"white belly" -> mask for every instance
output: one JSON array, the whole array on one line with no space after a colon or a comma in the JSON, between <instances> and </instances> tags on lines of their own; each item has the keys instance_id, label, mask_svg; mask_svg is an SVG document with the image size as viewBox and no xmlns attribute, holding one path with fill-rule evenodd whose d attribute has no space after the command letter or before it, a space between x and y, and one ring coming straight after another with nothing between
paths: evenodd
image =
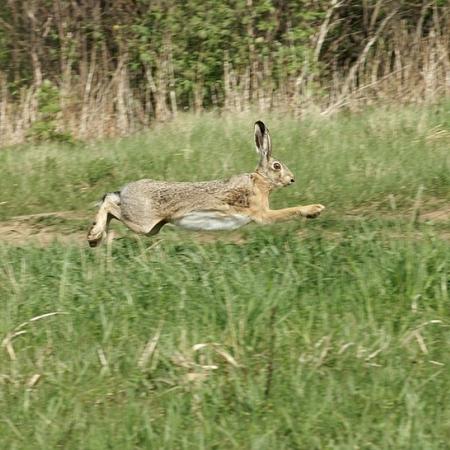
<instances>
[{"instance_id":1,"label":"white belly","mask_svg":"<svg viewBox=\"0 0 450 450\"><path fill-rule=\"evenodd\" d=\"M232 230L239 228L249 223L251 220L248 216L240 214L231 214L227 215L223 213L212 211L193 211L178 219L172 220L171 223L180 227L191 230L217 231Z\"/></svg>"}]
</instances>

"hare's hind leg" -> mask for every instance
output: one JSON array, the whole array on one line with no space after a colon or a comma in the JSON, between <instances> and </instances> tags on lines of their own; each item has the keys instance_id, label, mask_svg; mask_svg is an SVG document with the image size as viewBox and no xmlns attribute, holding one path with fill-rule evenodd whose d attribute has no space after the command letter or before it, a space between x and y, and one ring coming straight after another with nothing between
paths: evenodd
<instances>
[{"instance_id":1,"label":"hare's hind leg","mask_svg":"<svg viewBox=\"0 0 450 450\"><path fill-rule=\"evenodd\" d=\"M165 219L155 218L156 219L147 220L143 223L139 222L134 222L128 219L122 218L121 220L123 224L127 226L130 230L138 234L143 234L148 236L152 236L158 234L160 230L167 222Z\"/></svg>"},{"instance_id":2,"label":"hare's hind leg","mask_svg":"<svg viewBox=\"0 0 450 450\"><path fill-rule=\"evenodd\" d=\"M108 226L112 218L116 218L118 220L122 220L120 206L120 198L118 192L114 193L109 193L105 195L101 204L99 210L91 227L89 230L87 238L88 242L91 247L96 247L107 234Z\"/></svg>"}]
</instances>

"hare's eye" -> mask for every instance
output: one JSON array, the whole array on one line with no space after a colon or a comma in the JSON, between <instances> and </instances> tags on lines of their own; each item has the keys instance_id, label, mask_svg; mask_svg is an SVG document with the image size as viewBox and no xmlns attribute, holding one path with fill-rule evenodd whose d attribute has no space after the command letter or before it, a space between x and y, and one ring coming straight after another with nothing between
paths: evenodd
<instances>
[{"instance_id":1,"label":"hare's eye","mask_svg":"<svg viewBox=\"0 0 450 450\"><path fill-rule=\"evenodd\" d=\"M281 170L281 164L277 162L276 162L274 163L273 164L273 169L276 170Z\"/></svg>"}]
</instances>

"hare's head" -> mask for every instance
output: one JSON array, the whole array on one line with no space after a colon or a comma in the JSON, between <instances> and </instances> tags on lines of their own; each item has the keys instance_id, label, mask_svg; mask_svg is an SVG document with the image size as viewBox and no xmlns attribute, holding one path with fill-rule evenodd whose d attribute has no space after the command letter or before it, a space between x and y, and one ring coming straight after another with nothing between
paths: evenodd
<instances>
[{"instance_id":1,"label":"hare's head","mask_svg":"<svg viewBox=\"0 0 450 450\"><path fill-rule=\"evenodd\" d=\"M256 172L267 179L273 187L280 187L290 185L295 181L292 173L285 164L272 156L272 147L270 135L268 129L262 121L257 121L255 124L255 143L257 152L260 156L260 160Z\"/></svg>"}]
</instances>

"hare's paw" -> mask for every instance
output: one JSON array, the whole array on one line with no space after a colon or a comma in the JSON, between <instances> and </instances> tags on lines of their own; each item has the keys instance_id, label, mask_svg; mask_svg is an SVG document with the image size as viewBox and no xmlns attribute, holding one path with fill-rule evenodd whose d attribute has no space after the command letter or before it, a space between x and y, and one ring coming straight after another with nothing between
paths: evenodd
<instances>
[{"instance_id":1,"label":"hare's paw","mask_svg":"<svg viewBox=\"0 0 450 450\"><path fill-rule=\"evenodd\" d=\"M323 205L319 204L313 204L315 205L310 205L302 207L301 211L301 215L307 218L314 218L318 217L325 208Z\"/></svg>"},{"instance_id":2,"label":"hare's paw","mask_svg":"<svg viewBox=\"0 0 450 450\"><path fill-rule=\"evenodd\" d=\"M105 236L105 234L104 230L100 228L94 223L89 230L87 237L88 242L90 247L96 247Z\"/></svg>"}]
</instances>

